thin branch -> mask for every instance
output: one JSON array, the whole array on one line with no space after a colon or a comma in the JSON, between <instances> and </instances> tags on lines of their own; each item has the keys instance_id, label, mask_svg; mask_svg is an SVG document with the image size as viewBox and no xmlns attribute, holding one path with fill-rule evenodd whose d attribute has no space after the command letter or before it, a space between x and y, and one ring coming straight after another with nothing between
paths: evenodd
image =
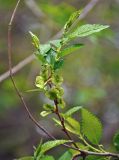
<instances>
[{"instance_id":1,"label":"thin branch","mask_svg":"<svg viewBox=\"0 0 119 160\"><path fill-rule=\"evenodd\" d=\"M18 0L18 1L12 14L8 27L8 54L9 68L11 80L16 91L16 92L20 99L23 104L23 105L27 112L30 119L34 122L37 127L41 129L44 133L50 137L50 138L55 139L54 136L51 135L44 127L40 125L37 121L32 115L29 110L25 101L24 100L24 99L19 90L20 89L18 89L13 77L12 70L12 61L11 57L12 53L12 45L11 41L12 43L11 35L12 25L16 12L21 0Z\"/></svg>"},{"instance_id":2,"label":"thin branch","mask_svg":"<svg viewBox=\"0 0 119 160\"><path fill-rule=\"evenodd\" d=\"M62 129L69 139L70 141L71 139L73 146L74 144L74 147L78 148L78 147L74 141L72 139L70 135L65 126L64 118L60 115L58 106L58 102L57 100L58 99L54 100L55 108L56 106L55 113L58 117L62 126Z\"/></svg>"},{"instance_id":3,"label":"thin branch","mask_svg":"<svg viewBox=\"0 0 119 160\"><path fill-rule=\"evenodd\" d=\"M16 73L28 64L34 60L34 56L32 55L29 56L20 62L15 66L12 68L12 74L15 74ZM84 19L87 15L93 8L95 6L99 0L91 0L86 6L83 11L79 17L79 21L80 20ZM1 75L0 76L0 82L4 81L5 79L9 78L10 72L11 71L8 71L6 72ZM59 31L56 35L52 37L52 39L59 38L61 35L62 34L62 30L60 31Z\"/></svg>"},{"instance_id":4,"label":"thin branch","mask_svg":"<svg viewBox=\"0 0 119 160\"><path fill-rule=\"evenodd\" d=\"M91 155L95 156L108 157L112 157L117 158L117 160L119 159L119 154L112 153L108 152L104 153L93 152L89 151L84 151L83 149L84 154L85 152L84 157L82 154L78 154L74 156L72 160L74 160L79 157L83 157L84 159L88 156Z\"/></svg>"}]
</instances>

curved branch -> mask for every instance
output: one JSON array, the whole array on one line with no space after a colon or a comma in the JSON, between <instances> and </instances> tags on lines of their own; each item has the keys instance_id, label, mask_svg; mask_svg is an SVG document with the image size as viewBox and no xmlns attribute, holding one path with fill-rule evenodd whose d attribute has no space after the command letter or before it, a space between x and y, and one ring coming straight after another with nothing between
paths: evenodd
<instances>
[{"instance_id":1,"label":"curved branch","mask_svg":"<svg viewBox=\"0 0 119 160\"><path fill-rule=\"evenodd\" d=\"M12 53L12 47L11 43L12 41L11 36L12 24L17 10L21 0L18 0L18 1L12 14L8 27L8 56L9 68L11 80L16 91L16 92L20 99L23 105L27 112L30 119L34 122L37 127L41 129L44 133L50 137L50 138L55 139L55 137L50 134L44 127L40 125L37 121L32 115L27 106L26 102L25 102L23 97L20 92L14 80L12 72L12 61L11 57Z\"/></svg>"}]
</instances>

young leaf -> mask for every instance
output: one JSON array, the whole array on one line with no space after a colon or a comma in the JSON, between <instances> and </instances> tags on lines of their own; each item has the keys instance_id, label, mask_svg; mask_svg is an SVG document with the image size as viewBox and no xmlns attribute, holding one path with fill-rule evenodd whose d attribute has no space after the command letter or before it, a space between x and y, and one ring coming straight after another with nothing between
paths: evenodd
<instances>
[{"instance_id":1,"label":"young leaf","mask_svg":"<svg viewBox=\"0 0 119 160\"><path fill-rule=\"evenodd\" d=\"M76 44L72 45L64 49L60 52L59 53L59 57L63 57L71 53L76 51L82 47L83 47L83 44Z\"/></svg>"},{"instance_id":2,"label":"young leaf","mask_svg":"<svg viewBox=\"0 0 119 160\"><path fill-rule=\"evenodd\" d=\"M118 152L119 150L119 132L115 134L113 141L115 147Z\"/></svg>"},{"instance_id":3,"label":"young leaf","mask_svg":"<svg viewBox=\"0 0 119 160\"><path fill-rule=\"evenodd\" d=\"M45 94L49 99L53 100L57 98L59 93L59 92L55 87L53 88L52 88L48 91L45 92Z\"/></svg>"},{"instance_id":4,"label":"young leaf","mask_svg":"<svg viewBox=\"0 0 119 160\"><path fill-rule=\"evenodd\" d=\"M51 48L50 44L44 44L42 45L41 45L39 49L40 49L40 53L39 54L43 55L44 57Z\"/></svg>"},{"instance_id":5,"label":"young leaf","mask_svg":"<svg viewBox=\"0 0 119 160\"><path fill-rule=\"evenodd\" d=\"M50 114L52 112L50 111L43 111L39 114L43 117L44 117Z\"/></svg>"},{"instance_id":6,"label":"young leaf","mask_svg":"<svg viewBox=\"0 0 119 160\"><path fill-rule=\"evenodd\" d=\"M40 44L40 42L37 36L30 31L29 32L32 38L33 44L37 49L39 48Z\"/></svg>"},{"instance_id":7,"label":"young leaf","mask_svg":"<svg viewBox=\"0 0 119 160\"><path fill-rule=\"evenodd\" d=\"M63 32L64 36L68 31L69 29L79 16L81 11L79 10L77 11L76 11L70 16L68 20L64 26L64 34Z\"/></svg>"},{"instance_id":8,"label":"young leaf","mask_svg":"<svg viewBox=\"0 0 119 160\"><path fill-rule=\"evenodd\" d=\"M63 65L64 64L64 60L62 59L58 59L60 60L55 61L54 66L54 70L60 69Z\"/></svg>"},{"instance_id":9,"label":"young leaf","mask_svg":"<svg viewBox=\"0 0 119 160\"><path fill-rule=\"evenodd\" d=\"M47 52L46 59L47 63L53 66L55 62L56 54L56 53L52 48Z\"/></svg>"},{"instance_id":10,"label":"young leaf","mask_svg":"<svg viewBox=\"0 0 119 160\"><path fill-rule=\"evenodd\" d=\"M52 46L52 43L55 47L59 48L61 45L61 39L56 39L58 40L53 40L49 42Z\"/></svg>"},{"instance_id":11,"label":"young leaf","mask_svg":"<svg viewBox=\"0 0 119 160\"><path fill-rule=\"evenodd\" d=\"M87 110L83 108L81 110L82 121L81 126L82 133L87 137L90 142L94 144L98 144L100 141L102 134L102 127L101 123L98 118L91 113Z\"/></svg>"},{"instance_id":12,"label":"young leaf","mask_svg":"<svg viewBox=\"0 0 119 160\"><path fill-rule=\"evenodd\" d=\"M51 156L46 155L41 158L37 160L56 160Z\"/></svg>"},{"instance_id":13,"label":"young leaf","mask_svg":"<svg viewBox=\"0 0 119 160\"><path fill-rule=\"evenodd\" d=\"M50 111L54 110L54 106L49 104L44 104L43 107L46 111Z\"/></svg>"},{"instance_id":14,"label":"young leaf","mask_svg":"<svg viewBox=\"0 0 119 160\"><path fill-rule=\"evenodd\" d=\"M45 84L44 79L42 76L37 76L36 79L35 83L36 87L41 88L39 89L43 89Z\"/></svg>"},{"instance_id":15,"label":"young leaf","mask_svg":"<svg viewBox=\"0 0 119 160\"><path fill-rule=\"evenodd\" d=\"M72 153L69 151L65 152L58 160L71 160L72 156Z\"/></svg>"},{"instance_id":16,"label":"young leaf","mask_svg":"<svg viewBox=\"0 0 119 160\"><path fill-rule=\"evenodd\" d=\"M74 107L68 110L65 114L65 118L70 116L81 109L83 107L79 106L75 106L77 107Z\"/></svg>"},{"instance_id":17,"label":"young leaf","mask_svg":"<svg viewBox=\"0 0 119 160\"><path fill-rule=\"evenodd\" d=\"M70 128L71 129L72 128L74 130L71 130L70 131L75 134L80 135L80 126L79 122L74 119L75 118L68 117L67 119L66 117L66 122L69 124Z\"/></svg>"},{"instance_id":18,"label":"young leaf","mask_svg":"<svg viewBox=\"0 0 119 160\"><path fill-rule=\"evenodd\" d=\"M103 30L109 27L108 25L93 24L85 24L87 25L83 25L79 27L72 33L67 36L67 38L72 39L79 37L83 37L88 36L94 33L99 32L102 30Z\"/></svg>"},{"instance_id":19,"label":"young leaf","mask_svg":"<svg viewBox=\"0 0 119 160\"><path fill-rule=\"evenodd\" d=\"M49 141L45 143L41 146L41 150L40 153L41 155L45 153L47 151L55 147L70 141L66 140L52 140L54 141Z\"/></svg>"},{"instance_id":20,"label":"young leaf","mask_svg":"<svg viewBox=\"0 0 119 160\"><path fill-rule=\"evenodd\" d=\"M68 131L74 134L79 135L80 135L80 124L74 119L70 117L71 118L66 119L65 122L65 126ZM62 126L60 121L54 118L53 119L56 123L57 124L61 126Z\"/></svg>"},{"instance_id":21,"label":"young leaf","mask_svg":"<svg viewBox=\"0 0 119 160\"><path fill-rule=\"evenodd\" d=\"M35 148L34 156L34 160L38 159L36 158L39 157L40 158L41 157L40 153L42 144L42 138L37 148Z\"/></svg>"}]
</instances>

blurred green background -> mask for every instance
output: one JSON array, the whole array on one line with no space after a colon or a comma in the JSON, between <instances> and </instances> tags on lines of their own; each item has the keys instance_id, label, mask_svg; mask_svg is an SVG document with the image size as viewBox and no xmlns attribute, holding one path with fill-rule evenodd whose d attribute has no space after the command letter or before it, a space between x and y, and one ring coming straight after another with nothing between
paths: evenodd
<instances>
[{"instance_id":1,"label":"blurred green background","mask_svg":"<svg viewBox=\"0 0 119 160\"><path fill-rule=\"evenodd\" d=\"M103 143L108 149L113 150L112 143L112 138L114 134L119 128L119 0L99 0L95 7L91 10L85 18L78 23L78 25L89 23L93 23L106 24L111 25L109 29L88 38L78 39L77 42L85 43L85 46L77 52L72 54L65 58L65 64L61 71L64 78L65 99L67 104L67 108L78 105L86 107L100 118L104 127L104 132L102 140ZM90 1L88 0L38 0L34 1L28 0L23 0L21 3L14 21L12 33L13 40L12 44L13 48L13 65L16 65L17 63L33 53L34 49L31 43L31 39L28 32L29 30L38 35L42 43L47 41L61 29L71 13L76 10L84 8ZM16 94L9 78L0 83L0 160L12 160L12 159L33 153L33 146L38 144L41 138L48 140L47 136L39 130L34 125L29 119L26 112L21 104L19 99ZM40 115L40 111L42 110L42 105L46 100L43 95L36 92L30 93L25 93L26 90L35 88L34 83L35 77L40 71L40 63L35 59L34 61L15 74L15 79L17 84L25 98L30 109L37 118L41 124L43 124L52 134L58 138L60 138L64 136L59 128L55 127L50 117L48 117L44 120ZM7 45L7 27L14 7L17 1L15 0L0 0L0 74L1 74L8 70ZM62 148L60 153L56 148L55 155L60 155L63 150ZM76 118L80 117L77 113ZM36 8L35 7L33 2L35 2ZM50 152L54 154L54 151Z\"/></svg>"}]
</instances>

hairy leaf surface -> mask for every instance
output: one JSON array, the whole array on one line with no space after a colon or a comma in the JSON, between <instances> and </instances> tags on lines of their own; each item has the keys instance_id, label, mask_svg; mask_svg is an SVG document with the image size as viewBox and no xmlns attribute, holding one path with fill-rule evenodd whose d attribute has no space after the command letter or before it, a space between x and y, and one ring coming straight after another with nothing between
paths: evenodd
<instances>
[{"instance_id":1,"label":"hairy leaf surface","mask_svg":"<svg viewBox=\"0 0 119 160\"><path fill-rule=\"evenodd\" d=\"M102 127L101 123L97 117L87 110L83 108L81 110L82 121L81 124L81 129L83 134L87 137L90 142L94 144L98 144L100 141L102 134Z\"/></svg>"}]
</instances>

